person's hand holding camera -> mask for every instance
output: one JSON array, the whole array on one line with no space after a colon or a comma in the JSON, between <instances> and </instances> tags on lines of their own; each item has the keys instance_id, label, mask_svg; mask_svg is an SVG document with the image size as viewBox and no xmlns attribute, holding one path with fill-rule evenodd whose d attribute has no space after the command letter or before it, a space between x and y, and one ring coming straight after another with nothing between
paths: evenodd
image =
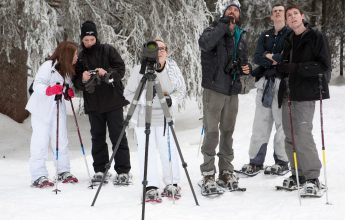
<instances>
[{"instance_id":1,"label":"person's hand holding camera","mask_svg":"<svg viewBox=\"0 0 345 220\"><path fill-rule=\"evenodd\" d=\"M102 68L96 68L95 70L97 71L98 75L103 77L104 76L107 74L107 71Z\"/></svg>"}]
</instances>

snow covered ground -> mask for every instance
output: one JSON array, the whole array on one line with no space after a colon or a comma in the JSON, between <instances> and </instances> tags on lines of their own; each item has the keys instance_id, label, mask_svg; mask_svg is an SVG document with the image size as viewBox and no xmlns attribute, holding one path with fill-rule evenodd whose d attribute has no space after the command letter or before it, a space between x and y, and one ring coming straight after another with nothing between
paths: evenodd
<instances>
[{"instance_id":1,"label":"snow covered ground","mask_svg":"<svg viewBox=\"0 0 345 220\"><path fill-rule=\"evenodd\" d=\"M163 204L146 204L146 220L195 219L201 220L222 219L248 220L253 219L289 219L293 220L320 219L340 220L345 218L345 175L343 159L345 154L344 142L345 130L345 120L344 105L345 87L331 86L331 99L324 101L324 122L329 192L329 200L333 205L326 205L326 196L319 199L302 199L302 206L298 201L297 192L281 192L275 191L274 186L282 183L284 177L273 177L260 174L256 177L240 179L240 186L248 188L246 192L229 192L217 198L212 199L201 196L197 183L201 178L199 168L202 158L198 153L201 125L201 121L197 120L202 117L194 102L189 100L186 109L179 113L175 122L177 134L184 158L188 165L188 169L200 206L196 206L185 175L181 167L183 197L174 203L163 198ZM136 147L131 144L131 153L132 171L134 178L134 185L126 187L115 187L111 184L105 185L101 191L94 207L90 206L96 191L87 188L88 177L82 156L76 129L72 116L68 123L72 172L79 178L80 183L74 185L66 184L59 184L60 193L56 195L51 189L35 189L30 187L30 180L28 164L30 136L31 136L30 119L21 124L16 123L6 116L0 114L0 220L19 219L81 219L107 219L132 220L141 218L141 194L142 186L139 177L138 161ZM240 168L243 164L248 162L248 149L255 106L255 89L247 95L240 96L240 107L234 137L235 158L234 162L235 168ZM87 159L91 170L92 159L90 155L90 148L89 123L86 116L77 116L87 153ZM314 137L321 154L321 147L319 105L317 105L314 120ZM270 142L266 162L267 166L273 162L272 142ZM55 173L51 154L47 166L52 180ZM324 181L323 172L320 181Z\"/></svg>"}]
</instances>

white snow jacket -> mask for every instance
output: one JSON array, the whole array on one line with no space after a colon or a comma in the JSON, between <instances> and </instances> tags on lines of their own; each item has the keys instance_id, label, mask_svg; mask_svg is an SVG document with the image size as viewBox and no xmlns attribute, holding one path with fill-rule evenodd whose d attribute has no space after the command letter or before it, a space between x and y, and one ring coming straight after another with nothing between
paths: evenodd
<instances>
[{"instance_id":1,"label":"white snow jacket","mask_svg":"<svg viewBox=\"0 0 345 220\"><path fill-rule=\"evenodd\" d=\"M49 96L46 95L46 90L48 86L54 86L58 81L61 85L65 84L69 84L70 88L72 87L72 81L68 76L64 79L55 68L56 63L52 64L53 60L48 60L41 65L36 75L33 85L33 89L34 91L29 100L25 108L27 110L32 114L40 116L42 120L47 123L51 122L52 117L57 117L53 115L56 106L57 108L55 99L54 101L55 95ZM66 114L66 110L65 101L62 97L59 107L62 114Z\"/></svg>"},{"instance_id":2,"label":"white snow jacket","mask_svg":"<svg viewBox=\"0 0 345 220\"><path fill-rule=\"evenodd\" d=\"M171 114L178 108L178 104L182 102L186 95L186 87L185 82L180 70L175 61L167 59L164 69L160 72L155 72L160 83L162 88L163 93L166 93L170 95L172 101L172 105L169 109ZM137 65L132 69L130 77L127 82L124 93L125 98L131 102L134 98L135 92L143 76L143 75L139 73L141 65ZM146 85L140 98L136 109L132 117L131 121L139 127L143 127L145 124L145 114L146 92ZM151 126L164 126L164 114L162 109L157 95L153 98L152 111L152 115Z\"/></svg>"}]
</instances>

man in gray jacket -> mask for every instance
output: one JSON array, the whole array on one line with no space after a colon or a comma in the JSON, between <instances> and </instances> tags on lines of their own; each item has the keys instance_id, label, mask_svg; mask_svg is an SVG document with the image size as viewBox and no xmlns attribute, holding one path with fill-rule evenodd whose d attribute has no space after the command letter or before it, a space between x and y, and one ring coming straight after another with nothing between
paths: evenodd
<instances>
[{"instance_id":1,"label":"man in gray jacket","mask_svg":"<svg viewBox=\"0 0 345 220\"><path fill-rule=\"evenodd\" d=\"M238 179L233 173L233 166L231 162L234 158L232 143L233 141L232 135L234 130L238 108L238 95L241 90L240 75L251 73L249 64L248 66L247 49L243 36L244 32L238 25L240 16L240 3L237 1L231 1L227 6L221 18L210 26L204 30L199 40L199 45L201 49L202 78L203 96L203 125L205 129L205 134L201 150L205 161L200 166L201 172L203 176L202 185L202 189L203 195L211 194L217 191L217 185L215 179L216 168L215 163L216 148L219 142L219 150L218 154L219 160L219 175L217 181L218 185L234 190L238 185ZM219 131L220 133L220 142L219 139Z\"/></svg>"}]
</instances>

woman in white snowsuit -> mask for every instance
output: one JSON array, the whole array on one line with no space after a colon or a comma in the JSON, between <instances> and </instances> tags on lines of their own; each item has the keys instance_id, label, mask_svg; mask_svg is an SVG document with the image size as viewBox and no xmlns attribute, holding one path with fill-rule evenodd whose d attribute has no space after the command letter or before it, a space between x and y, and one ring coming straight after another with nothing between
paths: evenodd
<instances>
[{"instance_id":1,"label":"woman in white snowsuit","mask_svg":"<svg viewBox=\"0 0 345 220\"><path fill-rule=\"evenodd\" d=\"M68 100L74 96L72 88L71 77L74 73L74 65L77 60L77 48L76 43L65 41L58 45L53 54L48 60L41 65L36 75L33 85L33 92L25 108L31 113L32 133L30 148L30 159L29 163L32 183L32 186L40 188L52 186L55 184L48 179L48 172L45 163L48 156L48 148L50 143L55 160L56 156L57 112L57 101L55 101L55 95L62 95L65 97L59 100L59 116L58 147L58 161L57 165L58 179L64 182L78 182L78 179L70 173L70 164L68 152L68 145L66 119L66 108L64 98ZM70 88L62 93L67 84Z\"/></svg>"},{"instance_id":2,"label":"woman in white snowsuit","mask_svg":"<svg viewBox=\"0 0 345 220\"><path fill-rule=\"evenodd\" d=\"M148 158L147 178L148 182L146 190L146 196L145 200L148 202L161 202L161 198L158 189L160 185L157 166L157 149L158 149L162 166L162 170L163 180L165 187L161 195L163 196L179 198L181 189L178 185L180 178L179 161L174 140L171 133L168 128L168 125L164 126L164 114L159 101L158 96L154 94L152 106L151 132L150 134ZM170 111L172 115L173 109L177 109L179 103L184 99L186 92L186 88L184 80L180 70L174 60L167 59L167 45L161 40L156 40L159 49L158 54L159 62L161 68L155 72L160 83ZM136 124L135 133L137 138L140 163L141 178L143 179L145 147L145 114L146 92L146 88L144 88L136 109L131 120ZM127 100L132 101L136 90L143 75L139 74L140 69L140 65L133 68L124 93Z\"/></svg>"}]
</instances>

